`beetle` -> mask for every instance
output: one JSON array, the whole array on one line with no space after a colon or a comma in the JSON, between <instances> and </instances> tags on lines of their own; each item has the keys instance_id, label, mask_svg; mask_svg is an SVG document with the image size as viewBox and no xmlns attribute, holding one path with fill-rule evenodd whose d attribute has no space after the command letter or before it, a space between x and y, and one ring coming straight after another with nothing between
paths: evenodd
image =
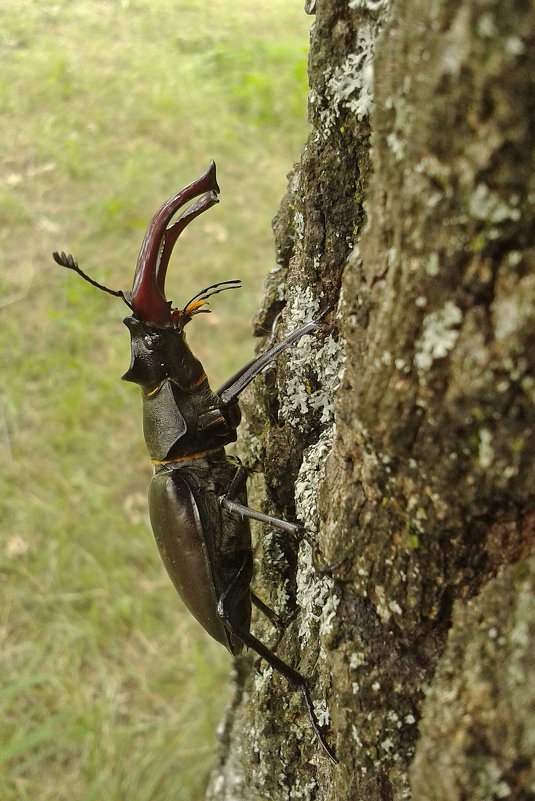
<instances>
[{"instance_id":1,"label":"beetle","mask_svg":"<svg viewBox=\"0 0 535 801\"><path fill-rule=\"evenodd\" d=\"M154 469L149 491L150 520L160 555L173 584L187 607L208 633L234 656L246 645L302 691L311 725L323 749L335 764L338 760L323 735L313 707L307 680L250 632L252 603L275 622L279 619L251 590L253 563L249 518L256 519L295 534L303 533L300 526L264 515L247 507L246 470L225 453L225 446L236 440L241 416L238 404L239 395L262 370L302 336L317 332L321 316L297 329L276 346L269 346L233 375L214 394L201 363L187 345L184 329L194 316L207 311L207 300L219 292L240 288L239 279L214 283L194 295L182 309L173 308L165 295L165 279L170 256L180 234L191 221L220 201L214 161L205 174L172 196L156 213L146 232L137 263L131 292L110 289L85 274L71 254L56 251L52 256L58 264L72 270L96 288L123 299L132 312L124 321L131 335L131 363L122 379L141 385L144 436ZM194 200L175 222L171 222L177 211Z\"/></svg>"}]
</instances>

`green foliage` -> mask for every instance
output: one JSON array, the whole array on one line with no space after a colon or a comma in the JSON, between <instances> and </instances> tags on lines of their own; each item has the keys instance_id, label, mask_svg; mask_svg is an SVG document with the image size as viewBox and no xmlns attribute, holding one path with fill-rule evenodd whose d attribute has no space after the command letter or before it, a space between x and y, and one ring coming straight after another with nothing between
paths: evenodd
<instances>
[{"instance_id":1,"label":"green foliage","mask_svg":"<svg viewBox=\"0 0 535 801\"><path fill-rule=\"evenodd\" d=\"M244 0L175 0L161 5L142 0L4 0L1 7L0 164L0 339L3 379L0 385L0 566L3 595L0 623L0 707L3 735L0 739L0 796L1 800L160 801L200 798L215 749L215 727L227 700L230 657L185 614L161 566L147 521L146 494L150 473L140 431L140 402L134 387L117 380L129 364L129 337L121 322L127 308L55 265L49 254L55 249L71 250L90 274L112 287L129 289L144 229L158 205L205 169L210 158L217 160L222 202L185 232L169 270L168 295L178 304L212 281L240 277L246 287L239 294L214 298L214 313L192 323L192 342L216 386L253 354L250 320L273 257L270 222L285 188L285 177L305 138L307 20L298 4Z\"/></svg>"}]
</instances>

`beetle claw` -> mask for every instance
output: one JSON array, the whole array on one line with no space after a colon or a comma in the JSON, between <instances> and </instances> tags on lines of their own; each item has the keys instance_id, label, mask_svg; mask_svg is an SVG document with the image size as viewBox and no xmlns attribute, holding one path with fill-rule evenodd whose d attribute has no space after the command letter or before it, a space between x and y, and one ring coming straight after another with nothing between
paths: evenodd
<instances>
[{"instance_id":1,"label":"beetle claw","mask_svg":"<svg viewBox=\"0 0 535 801\"><path fill-rule=\"evenodd\" d=\"M301 686L301 687L312 727L323 749L334 764L338 764L338 760L334 752L325 739L321 728L319 725L310 696L308 686L305 681Z\"/></svg>"},{"instance_id":2,"label":"beetle claw","mask_svg":"<svg viewBox=\"0 0 535 801\"><path fill-rule=\"evenodd\" d=\"M317 545L315 550L313 550L312 559L314 569L319 573L323 575L331 574L337 571L343 564L346 560L347 557L343 557L334 562L328 563L322 561L320 551Z\"/></svg>"}]
</instances>

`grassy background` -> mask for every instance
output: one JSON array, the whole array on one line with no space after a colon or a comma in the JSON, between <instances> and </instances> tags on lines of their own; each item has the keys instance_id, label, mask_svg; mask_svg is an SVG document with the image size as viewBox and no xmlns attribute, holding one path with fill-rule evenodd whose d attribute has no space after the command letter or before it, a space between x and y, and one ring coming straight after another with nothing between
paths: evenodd
<instances>
[{"instance_id":1,"label":"grassy background","mask_svg":"<svg viewBox=\"0 0 535 801\"><path fill-rule=\"evenodd\" d=\"M250 320L261 292L261 278L274 262L270 222L285 188L285 176L305 139L307 20L300 0L176 0L160 4L147 0L3 0L0 9L0 332L2 363L0 390L0 560L2 595L0 610L0 796L1 800L172 801L200 799L215 748L215 727L229 696L229 656L186 616L161 567L148 523L145 497L151 473L141 435L140 400L134 386L118 381L129 363L129 336L121 321L128 311L120 301L100 293L51 262L52 249L71 250L91 275L114 288L129 288L145 227L161 202L217 160L222 203L194 223L181 238L168 275L168 296L180 305L205 283L239 276L246 286L241 292L214 298L215 314L196 318L189 337L216 385L253 354Z\"/></svg>"}]
</instances>

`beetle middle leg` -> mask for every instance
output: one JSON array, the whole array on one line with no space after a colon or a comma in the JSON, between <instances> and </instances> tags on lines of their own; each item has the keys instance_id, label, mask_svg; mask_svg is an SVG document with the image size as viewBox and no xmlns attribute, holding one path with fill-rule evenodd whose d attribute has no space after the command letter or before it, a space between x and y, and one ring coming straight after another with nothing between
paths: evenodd
<instances>
[{"instance_id":1,"label":"beetle middle leg","mask_svg":"<svg viewBox=\"0 0 535 801\"><path fill-rule=\"evenodd\" d=\"M313 565L316 571L322 574L335 573L345 560L344 558L330 564L322 560L318 543L314 537L308 533L302 525L288 522L252 509L234 500L246 482L247 476L247 469L240 465L237 470L224 495L219 498L220 505L229 511L243 518L251 519L275 527L292 535L298 540L303 539L309 544L312 550Z\"/></svg>"},{"instance_id":2,"label":"beetle middle leg","mask_svg":"<svg viewBox=\"0 0 535 801\"><path fill-rule=\"evenodd\" d=\"M302 526L267 515L252 509L242 504L235 500L245 485L248 475L247 470L243 465L239 464L233 477L228 486L224 495L220 496L219 501L220 505L228 511L241 517L255 520L263 523L272 525L293 535L307 538L307 534Z\"/></svg>"},{"instance_id":3,"label":"beetle middle leg","mask_svg":"<svg viewBox=\"0 0 535 801\"><path fill-rule=\"evenodd\" d=\"M321 574L327 574L334 573L345 562L345 557L333 563L325 563L322 559L318 543L314 537L308 533L304 527L298 524L291 523L265 514L249 508L225 495L220 497L220 503L223 507L236 514L242 517L255 520L259 522L267 524L291 534L299 539L303 539L309 544L312 549L312 558L314 569Z\"/></svg>"},{"instance_id":4,"label":"beetle middle leg","mask_svg":"<svg viewBox=\"0 0 535 801\"><path fill-rule=\"evenodd\" d=\"M273 610L268 606L255 594L251 591L250 593L251 601L264 615L281 634L284 629L284 624L282 618Z\"/></svg>"}]
</instances>

